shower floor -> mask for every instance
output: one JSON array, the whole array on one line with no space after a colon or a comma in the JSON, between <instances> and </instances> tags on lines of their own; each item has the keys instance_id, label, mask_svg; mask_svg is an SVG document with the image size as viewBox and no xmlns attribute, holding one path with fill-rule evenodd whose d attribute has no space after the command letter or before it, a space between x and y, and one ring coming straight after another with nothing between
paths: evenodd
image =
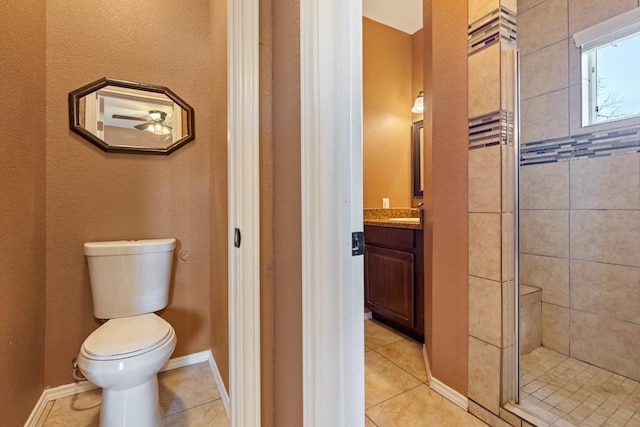
<instances>
[{"instance_id":1,"label":"shower floor","mask_svg":"<svg viewBox=\"0 0 640 427\"><path fill-rule=\"evenodd\" d=\"M640 382L618 375L576 359L571 358L544 347L540 347L527 354L520 357L520 406L525 410L554 425L597 426L640 426Z\"/></svg>"}]
</instances>

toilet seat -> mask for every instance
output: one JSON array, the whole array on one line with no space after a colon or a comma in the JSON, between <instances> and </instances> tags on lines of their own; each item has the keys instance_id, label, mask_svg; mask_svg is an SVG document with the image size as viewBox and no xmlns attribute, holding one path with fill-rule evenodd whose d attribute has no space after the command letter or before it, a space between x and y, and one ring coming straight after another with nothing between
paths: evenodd
<instances>
[{"instance_id":1,"label":"toilet seat","mask_svg":"<svg viewBox=\"0 0 640 427\"><path fill-rule=\"evenodd\" d=\"M161 346L171 339L175 334L171 325L157 315L151 313L132 317L111 319L97 329L84 341L81 351L86 358L94 360L108 360L130 358L153 350Z\"/></svg>"}]
</instances>

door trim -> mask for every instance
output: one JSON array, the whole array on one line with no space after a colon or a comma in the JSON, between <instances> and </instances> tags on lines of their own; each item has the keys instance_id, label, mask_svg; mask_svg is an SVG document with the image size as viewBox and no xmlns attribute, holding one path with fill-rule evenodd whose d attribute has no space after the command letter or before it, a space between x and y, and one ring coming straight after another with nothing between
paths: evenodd
<instances>
[{"instance_id":1,"label":"door trim","mask_svg":"<svg viewBox=\"0 0 640 427\"><path fill-rule=\"evenodd\" d=\"M303 338L303 426L308 427L338 426L359 427L364 425L364 310L363 257L351 255L351 232L363 230L362 211L362 36L362 7L360 1L328 0L300 0L301 90L301 150Z\"/></svg>"},{"instance_id":2,"label":"door trim","mask_svg":"<svg viewBox=\"0 0 640 427\"><path fill-rule=\"evenodd\" d=\"M259 427L261 422L260 325L260 277L259 200L259 113L258 109L259 89L258 83L259 71L258 45L259 17L259 0L247 0L237 1L229 0L227 6L228 42L227 46L228 78L228 249L229 367L230 426L235 427ZM240 230L242 236L240 248L234 247L233 237L235 228Z\"/></svg>"}]
</instances>

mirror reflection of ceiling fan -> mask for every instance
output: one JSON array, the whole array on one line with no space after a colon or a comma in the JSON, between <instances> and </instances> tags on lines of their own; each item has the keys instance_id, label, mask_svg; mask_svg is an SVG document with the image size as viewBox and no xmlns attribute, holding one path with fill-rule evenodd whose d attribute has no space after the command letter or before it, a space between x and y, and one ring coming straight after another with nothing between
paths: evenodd
<instances>
[{"instance_id":1,"label":"mirror reflection of ceiling fan","mask_svg":"<svg viewBox=\"0 0 640 427\"><path fill-rule=\"evenodd\" d=\"M145 130L157 135L168 135L172 133L172 127L164 122L168 113L157 110L150 110L149 113L148 118L137 117L124 115L115 114L111 115L113 119L131 120L146 122L133 127L139 130Z\"/></svg>"}]
</instances>

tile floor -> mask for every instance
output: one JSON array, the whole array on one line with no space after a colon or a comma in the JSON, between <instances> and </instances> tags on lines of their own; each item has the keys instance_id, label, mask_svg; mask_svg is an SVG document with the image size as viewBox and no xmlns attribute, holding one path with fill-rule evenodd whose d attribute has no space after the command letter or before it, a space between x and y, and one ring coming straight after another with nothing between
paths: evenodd
<instances>
[{"instance_id":1,"label":"tile floor","mask_svg":"<svg viewBox=\"0 0 640 427\"><path fill-rule=\"evenodd\" d=\"M484 423L436 393L426 384L427 378L420 344L373 320L365 320L365 327L365 427L423 427L427 426L448 427L486 427ZM199 364L159 373L160 404L165 415L164 427L197 427L201 426L220 427L230 425L208 364L204 362ZM98 427L101 393L98 389L49 402L38 422L37 427L71 426L78 427Z\"/></svg>"},{"instance_id":2,"label":"tile floor","mask_svg":"<svg viewBox=\"0 0 640 427\"><path fill-rule=\"evenodd\" d=\"M521 397L520 407L535 414L546 421L566 425L567 422L576 426L594 427L599 426L624 427L640 427L640 383L589 364L558 353L544 347L540 347L521 357L520 375Z\"/></svg>"},{"instance_id":3,"label":"tile floor","mask_svg":"<svg viewBox=\"0 0 640 427\"><path fill-rule=\"evenodd\" d=\"M228 427L229 424L225 410L210 369L208 361L186 367L159 373L159 395L161 408L165 415L164 422L164 427ZM47 405L37 424L37 427L71 426L78 427L91 427L99 425L99 411L101 399L101 392L99 388L88 392L51 401Z\"/></svg>"},{"instance_id":4,"label":"tile floor","mask_svg":"<svg viewBox=\"0 0 640 427\"><path fill-rule=\"evenodd\" d=\"M365 320L365 427L486 427L484 423L432 390L426 383L427 379L422 353L422 345L373 320Z\"/></svg>"}]
</instances>

